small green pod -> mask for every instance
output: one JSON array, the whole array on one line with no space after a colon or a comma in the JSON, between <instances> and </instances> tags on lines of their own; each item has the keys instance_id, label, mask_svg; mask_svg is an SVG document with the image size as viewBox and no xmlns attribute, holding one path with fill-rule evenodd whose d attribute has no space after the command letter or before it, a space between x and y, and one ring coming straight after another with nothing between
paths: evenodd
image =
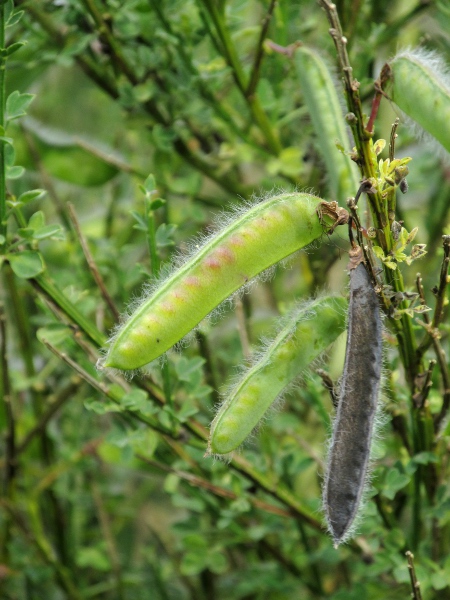
<instances>
[{"instance_id":1,"label":"small green pod","mask_svg":"<svg viewBox=\"0 0 450 600\"><path fill-rule=\"evenodd\" d=\"M264 414L290 383L296 379L339 335L345 329L347 301L340 297L323 297L295 308L287 318L283 327L275 338L267 346L264 352L253 366L245 372L243 376L232 389L212 423L208 448L211 454L226 454L237 448L255 428Z\"/></svg>"},{"instance_id":2,"label":"small green pod","mask_svg":"<svg viewBox=\"0 0 450 600\"><path fill-rule=\"evenodd\" d=\"M450 153L450 79L447 66L442 58L436 53L420 49L402 51L396 56L384 68L381 76L384 90L395 104L409 117L439 142Z\"/></svg>"},{"instance_id":3,"label":"small green pod","mask_svg":"<svg viewBox=\"0 0 450 600\"><path fill-rule=\"evenodd\" d=\"M343 154L336 146L337 141L346 151L350 151L349 138L341 107L334 83L327 66L317 53L301 45L295 50L294 61L304 100L310 116L317 137L319 150L325 165L328 177L329 193L344 205L347 198L355 196L359 186L359 173L356 165L347 154Z\"/></svg>"},{"instance_id":4,"label":"small green pod","mask_svg":"<svg viewBox=\"0 0 450 600\"><path fill-rule=\"evenodd\" d=\"M187 261L164 280L148 299L144 299L110 341L108 351L103 361L103 366L128 370L136 369L154 360L179 341L219 304L258 274L320 237L324 231L316 211L321 199L306 193L286 193L265 200L236 216L220 231L207 240Z\"/></svg>"}]
</instances>

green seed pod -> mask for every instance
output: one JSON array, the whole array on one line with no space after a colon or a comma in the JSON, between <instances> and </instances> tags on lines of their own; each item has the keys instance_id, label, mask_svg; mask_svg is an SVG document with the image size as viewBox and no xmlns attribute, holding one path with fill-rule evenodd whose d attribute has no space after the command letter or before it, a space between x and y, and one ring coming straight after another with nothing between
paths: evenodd
<instances>
[{"instance_id":1,"label":"green seed pod","mask_svg":"<svg viewBox=\"0 0 450 600\"><path fill-rule=\"evenodd\" d=\"M108 351L103 361L103 366L128 370L137 369L158 357L175 344L194 328L203 318L223 301L258 274L320 237L324 231L316 211L321 199L305 193L286 193L265 200L237 214L232 214L229 221L223 229L205 241L199 249L161 283L148 298L144 298L128 319L111 339Z\"/></svg>"},{"instance_id":2,"label":"green seed pod","mask_svg":"<svg viewBox=\"0 0 450 600\"><path fill-rule=\"evenodd\" d=\"M254 365L246 371L229 393L227 398L220 408L212 424L208 450L214 454L227 454L239 446L256 426L267 410L293 380L299 376L308 366L317 357L335 340L345 327L345 310L348 302L343 298L333 297L323 297L295 308L285 321L284 325L276 337L269 343Z\"/></svg>"},{"instance_id":3,"label":"green seed pod","mask_svg":"<svg viewBox=\"0 0 450 600\"><path fill-rule=\"evenodd\" d=\"M403 51L387 64L382 73L383 89L397 106L409 117L439 142L450 153L450 79L447 66L442 58L436 53L420 49Z\"/></svg>"},{"instance_id":4,"label":"green seed pod","mask_svg":"<svg viewBox=\"0 0 450 600\"><path fill-rule=\"evenodd\" d=\"M318 55L308 48L301 46L295 50L294 60L301 88L306 106L307 106L318 141L319 149L327 171L330 194L345 205L346 198L355 196L359 186L359 175L356 165L347 154L343 154L336 146L337 141L345 151L349 151L348 135L339 100L332 78L324 62Z\"/></svg>"}]
</instances>

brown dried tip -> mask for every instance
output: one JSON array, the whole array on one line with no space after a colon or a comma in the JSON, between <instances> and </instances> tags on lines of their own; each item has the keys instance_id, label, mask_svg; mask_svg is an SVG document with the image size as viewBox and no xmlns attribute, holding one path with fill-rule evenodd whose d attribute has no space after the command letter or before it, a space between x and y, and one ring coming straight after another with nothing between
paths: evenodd
<instances>
[{"instance_id":1,"label":"brown dried tip","mask_svg":"<svg viewBox=\"0 0 450 600\"><path fill-rule=\"evenodd\" d=\"M360 263L364 261L364 257L362 248L359 246L354 246L349 252L349 259L350 257L349 265L349 269L350 271L357 268Z\"/></svg>"}]
</instances>

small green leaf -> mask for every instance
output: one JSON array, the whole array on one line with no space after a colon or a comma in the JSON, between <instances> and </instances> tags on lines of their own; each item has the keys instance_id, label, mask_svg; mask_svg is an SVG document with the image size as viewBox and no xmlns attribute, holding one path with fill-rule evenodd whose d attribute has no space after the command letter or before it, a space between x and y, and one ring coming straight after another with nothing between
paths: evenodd
<instances>
[{"instance_id":1,"label":"small green leaf","mask_svg":"<svg viewBox=\"0 0 450 600\"><path fill-rule=\"evenodd\" d=\"M382 152L386 145L386 141L384 139L380 139L376 141L373 146L373 149L376 155L378 155Z\"/></svg>"},{"instance_id":2,"label":"small green leaf","mask_svg":"<svg viewBox=\"0 0 450 600\"><path fill-rule=\"evenodd\" d=\"M94 569L97 571L111 571L111 564L108 558L106 551L91 546L91 547L80 548L77 553L76 558L76 563L78 567L83 568Z\"/></svg>"},{"instance_id":3,"label":"small green leaf","mask_svg":"<svg viewBox=\"0 0 450 600\"><path fill-rule=\"evenodd\" d=\"M381 259L379 260L384 260L385 257L384 252L380 246L374 246L373 249L373 251L377 258Z\"/></svg>"},{"instance_id":4,"label":"small green leaf","mask_svg":"<svg viewBox=\"0 0 450 600\"><path fill-rule=\"evenodd\" d=\"M420 305L416 307L413 307L413 311L418 314L421 314L432 310L431 308L425 305Z\"/></svg>"},{"instance_id":5,"label":"small green leaf","mask_svg":"<svg viewBox=\"0 0 450 600\"><path fill-rule=\"evenodd\" d=\"M25 42L16 42L8 46L5 50L5 55L6 57L10 56L26 44Z\"/></svg>"},{"instance_id":6,"label":"small green leaf","mask_svg":"<svg viewBox=\"0 0 450 600\"><path fill-rule=\"evenodd\" d=\"M72 336L70 328L62 324L57 323L53 324L50 324L44 327L39 328L36 333L37 339L41 342L47 341L53 345L57 346L65 341Z\"/></svg>"},{"instance_id":7,"label":"small green leaf","mask_svg":"<svg viewBox=\"0 0 450 600\"><path fill-rule=\"evenodd\" d=\"M387 498L391 500L395 497L396 493L410 482L410 476L400 473L395 467L388 472L385 483L385 487L383 490L383 495Z\"/></svg>"},{"instance_id":8,"label":"small green leaf","mask_svg":"<svg viewBox=\"0 0 450 600\"><path fill-rule=\"evenodd\" d=\"M88 410L100 415L102 415L111 412L121 412L121 407L112 401L107 400L87 399L84 403L84 407Z\"/></svg>"},{"instance_id":9,"label":"small green leaf","mask_svg":"<svg viewBox=\"0 0 450 600\"><path fill-rule=\"evenodd\" d=\"M19 228L18 231L18 235L23 238L28 240L32 238L34 231L34 229L28 227L26 228Z\"/></svg>"},{"instance_id":10,"label":"small green leaf","mask_svg":"<svg viewBox=\"0 0 450 600\"><path fill-rule=\"evenodd\" d=\"M162 223L158 228L156 232L156 243L159 248L175 245L173 240L172 237L177 227L176 225Z\"/></svg>"},{"instance_id":11,"label":"small green leaf","mask_svg":"<svg viewBox=\"0 0 450 600\"><path fill-rule=\"evenodd\" d=\"M33 238L37 240L41 240L51 238L60 240L64 239L64 234L61 225L57 224L50 224L43 227L38 228L33 234Z\"/></svg>"},{"instance_id":12,"label":"small green leaf","mask_svg":"<svg viewBox=\"0 0 450 600\"><path fill-rule=\"evenodd\" d=\"M36 199L43 197L46 193L46 190L40 189L34 189L23 193L19 196L18 201L24 203L24 204Z\"/></svg>"},{"instance_id":13,"label":"small green leaf","mask_svg":"<svg viewBox=\"0 0 450 600\"><path fill-rule=\"evenodd\" d=\"M407 244L411 243L414 239L418 231L418 227L414 227L416 228L413 228L407 237L406 241L406 245Z\"/></svg>"},{"instance_id":14,"label":"small green leaf","mask_svg":"<svg viewBox=\"0 0 450 600\"><path fill-rule=\"evenodd\" d=\"M177 375L179 380L188 382L192 379L193 374L202 369L202 365L205 363L205 359L201 357L196 357L189 359L185 357L181 357L175 367Z\"/></svg>"},{"instance_id":15,"label":"small green leaf","mask_svg":"<svg viewBox=\"0 0 450 600\"><path fill-rule=\"evenodd\" d=\"M156 147L160 150L166 152L171 152L173 149L173 141L176 137L176 133L172 130L157 123L153 128L152 133L152 137Z\"/></svg>"},{"instance_id":16,"label":"small green leaf","mask_svg":"<svg viewBox=\"0 0 450 600\"><path fill-rule=\"evenodd\" d=\"M146 179L143 185L144 188L146 193L151 194L155 193L156 189L156 183L153 174L150 174Z\"/></svg>"},{"instance_id":17,"label":"small green leaf","mask_svg":"<svg viewBox=\"0 0 450 600\"><path fill-rule=\"evenodd\" d=\"M144 390L135 389L125 394L121 399L121 405L126 408L130 410L140 410L146 406L149 400L148 395Z\"/></svg>"},{"instance_id":18,"label":"small green leaf","mask_svg":"<svg viewBox=\"0 0 450 600\"><path fill-rule=\"evenodd\" d=\"M423 465L431 463L435 463L439 462L437 457L434 453L425 451L417 454L412 458L412 462Z\"/></svg>"},{"instance_id":19,"label":"small green leaf","mask_svg":"<svg viewBox=\"0 0 450 600\"><path fill-rule=\"evenodd\" d=\"M45 266L42 257L39 252L33 251L24 251L9 255L8 257L12 270L19 278L28 279L36 276L43 272Z\"/></svg>"},{"instance_id":20,"label":"small green leaf","mask_svg":"<svg viewBox=\"0 0 450 600\"><path fill-rule=\"evenodd\" d=\"M133 228L139 230L146 232L148 231L148 227L146 222L142 215L135 211L130 211L131 216L134 218L137 224L133 225Z\"/></svg>"},{"instance_id":21,"label":"small green leaf","mask_svg":"<svg viewBox=\"0 0 450 600\"><path fill-rule=\"evenodd\" d=\"M166 204L166 202L164 199L160 198L157 198L150 203L150 208L151 210L155 210Z\"/></svg>"},{"instance_id":22,"label":"small green leaf","mask_svg":"<svg viewBox=\"0 0 450 600\"><path fill-rule=\"evenodd\" d=\"M208 562L209 569L216 574L221 574L226 572L228 568L228 562L226 556L218 551L213 552L209 553Z\"/></svg>"},{"instance_id":23,"label":"small green leaf","mask_svg":"<svg viewBox=\"0 0 450 600\"><path fill-rule=\"evenodd\" d=\"M5 24L6 23L7 23L10 18L12 17L14 9L14 1L12 0L7 0L2 2L4 13Z\"/></svg>"},{"instance_id":24,"label":"small green leaf","mask_svg":"<svg viewBox=\"0 0 450 600\"><path fill-rule=\"evenodd\" d=\"M21 11L17 11L8 21L6 24L6 27L10 27L15 25L16 24L20 21L24 14L24 12L22 9Z\"/></svg>"},{"instance_id":25,"label":"small green leaf","mask_svg":"<svg viewBox=\"0 0 450 600\"><path fill-rule=\"evenodd\" d=\"M20 166L8 166L6 170L6 178L9 179L16 179L20 178L23 174L25 170L24 167Z\"/></svg>"},{"instance_id":26,"label":"small green leaf","mask_svg":"<svg viewBox=\"0 0 450 600\"><path fill-rule=\"evenodd\" d=\"M26 93L21 95L20 92L16 90L9 95L6 102L6 106L7 120L9 121L26 115L26 110L36 95Z\"/></svg>"},{"instance_id":27,"label":"small green leaf","mask_svg":"<svg viewBox=\"0 0 450 600\"><path fill-rule=\"evenodd\" d=\"M45 224L45 217L43 211L36 211L30 218L27 226L35 230L44 226Z\"/></svg>"},{"instance_id":28,"label":"small green leaf","mask_svg":"<svg viewBox=\"0 0 450 600\"><path fill-rule=\"evenodd\" d=\"M0 141L2 141L7 144L11 146L13 146L13 139L5 136L0 136Z\"/></svg>"}]
</instances>

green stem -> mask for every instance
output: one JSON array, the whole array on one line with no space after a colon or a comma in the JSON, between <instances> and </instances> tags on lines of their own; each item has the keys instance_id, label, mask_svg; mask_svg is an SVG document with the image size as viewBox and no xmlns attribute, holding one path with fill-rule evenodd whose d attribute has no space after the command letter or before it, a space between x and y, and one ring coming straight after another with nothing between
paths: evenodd
<instances>
[{"instance_id":1,"label":"green stem","mask_svg":"<svg viewBox=\"0 0 450 600\"><path fill-rule=\"evenodd\" d=\"M0 143L0 248L6 243L6 184L5 144L2 140ZM6 57L2 56L0 58L0 135L5 135L5 108L6 104L5 77ZM5 44L5 1L0 4L0 48L4 50ZM2 242L2 237L4 238Z\"/></svg>"},{"instance_id":2,"label":"green stem","mask_svg":"<svg viewBox=\"0 0 450 600\"><path fill-rule=\"evenodd\" d=\"M187 163L234 196L246 197L250 191L229 173L222 174L214 163L195 151L191 150L189 146L181 137L176 137L172 145L176 151ZM89 77L114 100L118 100L119 92L115 82L108 73L87 55L89 48L83 53L77 54L75 60L85 73ZM16 0L18 4L26 4L26 11L32 16L33 20L37 21L48 34L51 39L62 49L66 45L67 34L60 30L48 16L44 14L32 4L27 3L23 0ZM168 124L154 101L150 99L141 107L158 123L168 127ZM137 79L133 76L131 83Z\"/></svg>"},{"instance_id":3,"label":"green stem","mask_svg":"<svg viewBox=\"0 0 450 600\"><path fill-rule=\"evenodd\" d=\"M251 88L246 84L246 78L237 54L228 29L225 24L223 16L218 10L215 3L211 0L201 0L213 23L220 40L222 52L226 61L232 70L233 77L240 92L246 102L255 121L259 128L265 136L270 152L277 156L281 152L282 147L275 133L269 120L260 103L259 99ZM246 92L249 88L251 93Z\"/></svg>"},{"instance_id":4,"label":"green stem","mask_svg":"<svg viewBox=\"0 0 450 600\"><path fill-rule=\"evenodd\" d=\"M358 163L364 178L377 182L377 165L371 142L373 133L367 130L364 124L364 115L359 92L359 84L353 77L347 50L347 39L343 35L341 26L335 5L328 0L318 0L325 10L331 26L330 33L334 41L343 73L348 111L347 120L352 131L358 156ZM399 344L400 355L410 389L414 394L415 388L415 380L417 373L423 370L423 366L416 361L416 342L413 332L411 319L405 312L398 323L393 323ZM368 193L367 197L377 234L377 240L385 255L389 254L393 248L394 244L390 228L390 222L387 212L387 203L378 189L373 193ZM384 271L387 282L397 292L404 291L403 279L399 269L393 271L384 265ZM406 308L408 303L404 302L399 307Z\"/></svg>"},{"instance_id":5,"label":"green stem","mask_svg":"<svg viewBox=\"0 0 450 600\"><path fill-rule=\"evenodd\" d=\"M106 338L72 303L54 284L49 277L43 275L39 275L30 280L37 289L42 292L62 310L70 319L74 323L84 332L97 347L103 347L106 341Z\"/></svg>"}]
</instances>

